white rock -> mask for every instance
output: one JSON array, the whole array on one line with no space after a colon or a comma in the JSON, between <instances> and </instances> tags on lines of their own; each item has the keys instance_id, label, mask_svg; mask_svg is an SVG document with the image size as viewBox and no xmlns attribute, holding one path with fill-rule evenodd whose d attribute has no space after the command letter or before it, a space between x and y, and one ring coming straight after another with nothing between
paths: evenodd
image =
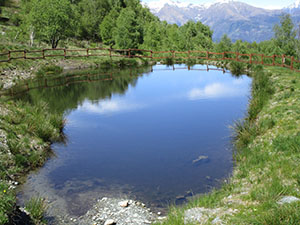
<instances>
[{"instance_id":1,"label":"white rock","mask_svg":"<svg viewBox=\"0 0 300 225\"><path fill-rule=\"evenodd\" d=\"M129 202L130 201L127 200L119 202L119 206L124 207L124 208L129 206Z\"/></svg>"},{"instance_id":2,"label":"white rock","mask_svg":"<svg viewBox=\"0 0 300 225\"><path fill-rule=\"evenodd\" d=\"M114 221L115 220L110 219L106 220L107 221L103 224L106 225L114 225L117 223Z\"/></svg>"},{"instance_id":3,"label":"white rock","mask_svg":"<svg viewBox=\"0 0 300 225\"><path fill-rule=\"evenodd\" d=\"M212 224L219 225L223 224L222 223L222 220L218 217L216 217L212 222Z\"/></svg>"},{"instance_id":4,"label":"white rock","mask_svg":"<svg viewBox=\"0 0 300 225\"><path fill-rule=\"evenodd\" d=\"M286 196L284 197L276 203L280 204L284 204L288 203L289 204L291 203L300 201L300 199L293 196Z\"/></svg>"}]
</instances>

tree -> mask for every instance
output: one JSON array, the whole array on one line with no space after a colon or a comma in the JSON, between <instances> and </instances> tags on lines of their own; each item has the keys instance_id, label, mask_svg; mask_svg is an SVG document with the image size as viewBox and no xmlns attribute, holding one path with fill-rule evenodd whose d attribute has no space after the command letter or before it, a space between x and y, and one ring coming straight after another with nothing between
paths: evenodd
<instances>
[{"instance_id":1,"label":"tree","mask_svg":"<svg viewBox=\"0 0 300 225\"><path fill-rule=\"evenodd\" d=\"M104 44L111 46L112 46L116 43L115 42L113 35L114 31L116 27L116 21L118 17L119 14L117 10L115 8L111 10L109 14L105 17L100 25L100 32L101 38Z\"/></svg>"},{"instance_id":2,"label":"tree","mask_svg":"<svg viewBox=\"0 0 300 225\"><path fill-rule=\"evenodd\" d=\"M44 41L51 44L52 48L56 48L60 40L65 38L72 33L72 22L73 24L72 15L72 8L69 0L34 0L32 9L30 13L30 21L32 28L33 26L33 31L35 35L39 40Z\"/></svg>"},{"instance_id":3,"label":"tree","mask_svg":"<svg viewBox=\"0 0 300 225\"><path fill-rule=\"evenodd\" d=\"M216 44L216 51L221 53L223 52L227 52L231 51L232 43L231 39L225 34L224 34L221 39L219 43Z\"/></svg>"},{"instance_id":4,"label":"tree","mask_svg":"<svg viewBox=\"0 0 300 225\"><path fill-rule=\"evenodd\" d=\"M294 25L291 18L290 14L285 14L280 17L280 25L276 24L273 29L275 33L275 35L276 45L282 49L286 55L294 56L296 52L295 49L295 42L296 32L294 28Z\"/></svg>"},{"instance_id":5,"label":"tree","mask_svg":"<svg viewBox=\"0 0 300 225\"><path fill-rule=\"evenodd\" d=\"M101 35L99 31L99 27L103 20L110 11L111 10L111 6L108 0L82 0L78 5L79 16L78 21L79 19L79 36L84 39L102 40L101 39Z\"/></svg>"},{"instance_id":6,"label":"tree","mask_svg":"<svg viewBox=\"0 0 300 225\"><path fill-rule=\"evenodd\" d=\"M152 21L147 25L145 30L144 41L142 47L143 48L154 50L160 50L160 49L162 42L162 27L160 23L161 22Z\"/></svg>"},{"instance_id":7,"label":"tree","mask_svg":"<svg viewBox=\"0 0 300 225\"><path fill-rule=\"evenodd\" d=\"M208 26L204 25L200 22L188 21L188 22L179 28L179 30L181 34L181 40L180 38L181 46L181 50L189 50L198 49L196 50L207 49L205 50L212 48L213 43L211 38L212 36L212 32L209 28Z\"/></svg>"},{"instance_id":8,"label":"tree","mask_svg":"<svg viewBox=\"0 0 300 225\"><path fill-rule=\"evenodd\" d=\"M116 28L114 33L115 39L116 47L124 49L135 48L137 48L139 43L140 35L141 35L139 31L139 24L137 23L136 16L135 12L130 8L124 8L123 10L122 8L120 15L117 20L116 24Z\"/></svg>"}]
</instances>

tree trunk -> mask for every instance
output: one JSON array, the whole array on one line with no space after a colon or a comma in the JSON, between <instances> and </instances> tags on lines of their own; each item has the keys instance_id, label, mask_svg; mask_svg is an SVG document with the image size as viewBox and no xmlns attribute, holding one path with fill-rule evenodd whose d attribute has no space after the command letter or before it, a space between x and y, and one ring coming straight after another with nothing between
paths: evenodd
<instances>
[{"instance_id":1,"label":"tree trunk","mask_svg":"<svg viewBox=\"0 0 300 225\"><path fill-rule=\"evenodd\" d=\"M57 38L53 38L51 41L51 45L54 50L58 45L60 38L55 39Z\"/></svg>"}]
</instances>

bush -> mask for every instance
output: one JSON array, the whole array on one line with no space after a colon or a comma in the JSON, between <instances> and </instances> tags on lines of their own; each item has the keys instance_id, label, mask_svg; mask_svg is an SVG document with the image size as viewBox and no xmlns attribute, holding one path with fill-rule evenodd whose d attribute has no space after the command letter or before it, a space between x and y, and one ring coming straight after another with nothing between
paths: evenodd
<instances>
[{"instance_id":1,"label":"bush","mask_svg":"<svg viewBox=\"0 0 300 225\"><path fill-rule=\"evenodd\" d=\"M246 70L245 72L245 64L240 62L236 62L234 61L230 63L230 69L232 74L237 76L245 74Z\"/></svg>"}]
</instances>

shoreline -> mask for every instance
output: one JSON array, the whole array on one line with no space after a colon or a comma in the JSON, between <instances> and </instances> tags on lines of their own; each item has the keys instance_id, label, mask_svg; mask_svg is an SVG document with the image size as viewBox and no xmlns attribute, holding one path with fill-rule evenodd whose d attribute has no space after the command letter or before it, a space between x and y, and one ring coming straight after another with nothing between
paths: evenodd
<instances>
[{"instance_id":1,"label":"shoreline","mask_svg":"<svg viewBox=\"0 0 300 225\"><path fill-rule=\"evenodd\" d=\"M300 84L299 73L288 71L284 69L270 68L256 68L250 73L253 78L252 91L252 98L249 103L248 112L244 120L236 123L233 129L236 151L234 155L235 165L232 176L220 188L201 196L182 207L171 207L167 220L159 224L167 225L168 224L177 225L194 223L203 224L298 224L300 220L300 178L297 172L300 168L300 164L298 160L300 156L300 107L299 103L300 95Z\"/></svg>"},{"instance_id":2,"label":"shoreline","mask_svg":"<svg viewBox=\"0 0 300 225\"><path fill-rule=\"evenodd\" d=\"M253 197L254 192L259 192L256 187L267 186L273 183L270 180L263 184L263 177L266 175L261 168L256 168L253 172L251 167L247 168L243 163L251 164L256 160L261 163L254 155L249 153L251 149L259 154L260 152L257 146L263 146L267 145L267 150L277 148L273 143L273 139L277 138L282 134L277 132L272 131L286 126L285 122L277 124L271 116L275 116L277 120L281 120L285 121L284 117L280 118L273 112L268 112L279 104L285 105L283 100L288 100L288 106L291 107L297 102L295 96L290 95L299 95L299 78L297 73L288 71L284 69L273 69L265 68L263 73L271 78L266 83L274 88L274 94L271 90L268 98L258 104L261 108L254 113L250 119L251 111L256 107L254 103L257 102L257 91L264 87L266 80L259 81L256 84L258 88L252 85L252 99L249 103L248 115L245 120L250 122L241 124L235 132L240 135L236 137L237 153L235 156L236 166L233 170L233 173L228 182L219 189L204 195L198 199L193 201L182 207L175 207L171 208L168 218L160 224L181 224L190 222L189 218L195 218L194 222L220 224L237 224L246 222L250 223L258 218L264 221L265 217L265 201L259 197ZM267 202L272 206L267 210L292 210L286 205L278 206L278 201L287 196L300 198L296 191L300 186L295 183L296 177L294 181L284 180L288 183L292 183L293 188L289 191L283 192L285 195L278 193L271 203ZM294 127L295 131L290 135L297 138L300 131ZM288 216L300 219L297 214L293 210ZM11 181L13 182L5 186L7 190L10 184L12 188L17 181ZM296 204L295 210L300 208L299 201L290 204ZM297 114L298 107L288 110ZM256 129L261 130L257 133L251 134L252 129ZM297 117L294 119L299 126L300 119ZM49 148L50 142L44 144L44 148ZM262 123L266 118L268 122L266 125ZM283 131L283 133L288 133L289 129ZM247 142L243 143L246 135ZM244 145L238 146L240 141ZM267 163L269 160L264 154ZM1 192L5 194L4 190L2 187ZM267 137L269 144L265 143ZM268 187L262 187L269 191ZM10 193L10 199L13 194ZM251 215L255 212L255 216ZM286 94L292 92L292 94Z\"/></svg>"}]
</instances>

